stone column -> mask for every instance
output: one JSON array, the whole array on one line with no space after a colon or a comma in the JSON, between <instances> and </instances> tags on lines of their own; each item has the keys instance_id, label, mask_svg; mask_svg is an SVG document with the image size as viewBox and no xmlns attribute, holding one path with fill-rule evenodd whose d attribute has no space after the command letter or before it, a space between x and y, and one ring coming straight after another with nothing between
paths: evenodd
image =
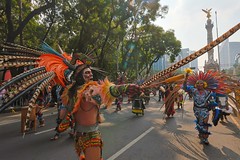
<instances>
[{"instance_id":1,"label":"stone column","mask_svg":"<svg viewBox=\"0 0 240 160\"><path fill-rule=\"evenodd\" d=\"M208 61L205 61L204 70L205 72L209 70L213 70L217 71L219 68L218 62L216 61L214 61L214 49L212 49L208 51ZM207 13L207 25L206 23L205 27L207 31L207 44L208 44L213 41L212 31L213 27L213 24L211 18L210 20L211 14L211 9L207 9L205 10L203 9L204 12Z\"/></svg>"},{"instance_id":2,"label":"stone column","mask_svg":"<svg viewBox=\"0 0 240 160\"><path fill-rule=\"evenodd\" d=\"M208 44L213 41L212 30L214 25L213 24L211 20L212 19L207 19L207 25L206 23L205 27L207 31L207 42ZM214 61L214 57L213 52L214 54L214 49L212 49L208 51L208 60L209 62L213 62Z\"/></svg>"}]
</instances>

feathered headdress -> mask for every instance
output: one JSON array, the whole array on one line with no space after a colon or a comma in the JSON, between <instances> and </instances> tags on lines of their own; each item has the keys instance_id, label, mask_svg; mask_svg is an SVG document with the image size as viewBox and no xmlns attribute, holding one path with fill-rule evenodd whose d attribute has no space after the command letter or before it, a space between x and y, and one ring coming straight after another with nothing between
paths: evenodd
<instances>
[{"instance_id":1,"label":"feathered headdress","mask_svg":"<svg viewBox=\"0 0 240 160\"><path fill-rule=\"evenodd\" d=\"M227 84L225 82L226 79L220 73L216 71L214 71L210 70L206 72L198 71L200 72L195 72L189 76L187 81L188 85L195 86L197 82L201 81L204 85L204 88L208 90L210 90L217 93L226 93Z\"/></svg>"}]
</instances>

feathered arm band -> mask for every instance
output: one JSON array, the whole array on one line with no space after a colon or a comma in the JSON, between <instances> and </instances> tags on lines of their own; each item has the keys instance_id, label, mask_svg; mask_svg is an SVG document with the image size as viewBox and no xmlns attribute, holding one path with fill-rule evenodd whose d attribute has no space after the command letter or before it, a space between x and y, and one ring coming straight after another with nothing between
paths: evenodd
<instances>
[{"instance_id":1,"label":"feathered arm band","mask_svg":"<svg viewBox=\"0 0 240 160\"><path fill-rule=\"evenodd\" d=\"M132 96L138 94L140 95L140 87L138 85L132 84L114 85L113 83L109 82L107 78L105 80L100 82L102 87L102 95L101 95L103 103L107 105L107 107L111 105L115 98L125 93L125 94L132 95Z\"/></svg>"}]
</instances>

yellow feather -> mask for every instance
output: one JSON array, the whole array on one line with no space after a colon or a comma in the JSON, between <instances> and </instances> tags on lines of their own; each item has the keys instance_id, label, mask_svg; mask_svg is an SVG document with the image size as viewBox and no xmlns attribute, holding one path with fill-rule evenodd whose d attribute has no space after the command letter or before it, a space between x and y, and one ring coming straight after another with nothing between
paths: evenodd
<instances>
[{"instance_id":1,"label":"yellow feather","mask_svg":"<svg viewBox=\"0 0 240 160\"><path fill-rule=\"evenodd\" d=\"M115 99L115 97L113 97L110 93L110 88L113 84L114 86L114 84L110 82L106 77L103 82L102 80L101 83L100 81L102 91L101 94L103 104L105 104L108 109L109 105L110 107L112 103Z\"/></svg>"},{"instance_id":2,"label":"yellow feather","mask_svg":"<svg viewBox=\"0 0 240 160\"><path fill-rule=\"evenodd\" d=\"M190 73L190 75L193 71L193 70L189 68L185 68L184 70L186 73Z\"/></svg>"},{"instance_id":3,"label":"yellow feather","mask_svg":"<svg viewBox=\"0 0 240 160\"><path fill-rule=\"evenodd\" d=\"M163 81L166 83L169 83L174 82L179 80L184 79L184 74L180 74L169 78Z\"/></svg>"}]
</instances>

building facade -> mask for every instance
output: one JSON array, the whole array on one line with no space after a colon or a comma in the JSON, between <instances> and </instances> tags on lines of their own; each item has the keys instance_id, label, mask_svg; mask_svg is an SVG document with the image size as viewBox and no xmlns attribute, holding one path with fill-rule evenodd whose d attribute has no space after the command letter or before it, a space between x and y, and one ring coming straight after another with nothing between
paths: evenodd
<instances>
[{"instance_id":1,"label":"building facade","mask_svg":"<svg viewBox=\"0 0 240 160\"><path fill-rule=\"evenodd\" d=\"M229 42L228 38L227 40L226 40L221 44L219 48L220 62L220 66L221 70L225 69L229 69L234 66L235 62L236 55L237 56L240 52L240 42Z\"/></svg>"},{"instance_id":2,"label":"building facade","mask_svg":"<svg viewBox=\"0 0 240 160\"><path fill-rule=\"evenodd\" d=\"M177 57L176 57L174 62L172 63L170 63L170 57L167 55L165 55L161 58L155 63L153 65L153 71L156 72L161 71L168 68L169 67L175 63L188 56L193 53L195 52L188 49L190 48L184 48L186 49L181 49L181 51ZM198 63L197 59L196 59L191 62L181 67L179 70L183 71L186 68L191 68L195 67L194 68L198 69Z\"/></svg>"}]
</instances>

